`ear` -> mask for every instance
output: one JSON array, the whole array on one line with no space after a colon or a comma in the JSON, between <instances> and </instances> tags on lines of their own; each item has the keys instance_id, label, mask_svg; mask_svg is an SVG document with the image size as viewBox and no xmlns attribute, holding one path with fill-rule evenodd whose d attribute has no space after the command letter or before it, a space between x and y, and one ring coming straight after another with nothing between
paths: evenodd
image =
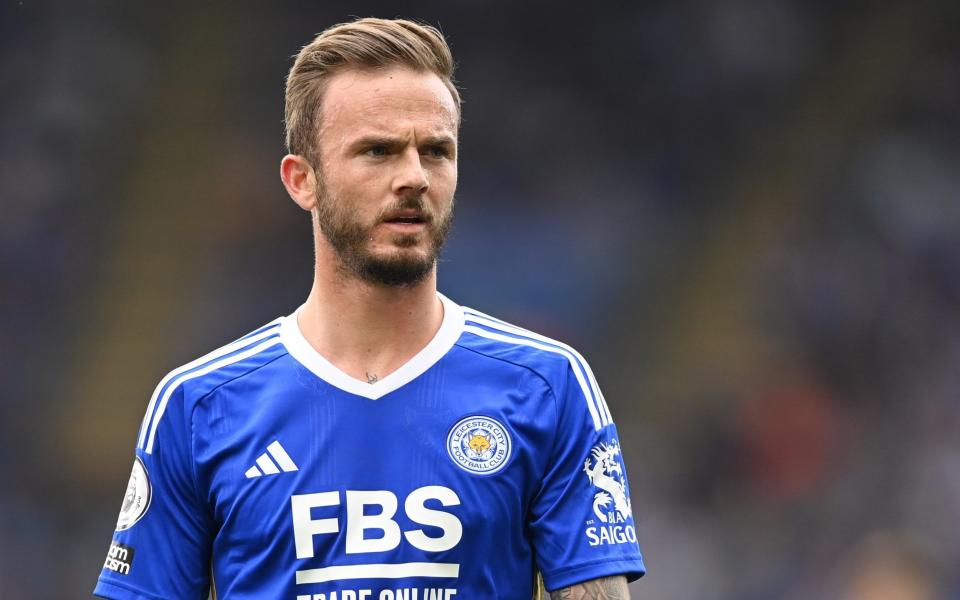
<instances>
[{"instance_id":1,"label":"ear","mask_svg":"<svg viewBox=\"0 0 960 600\"><path fill-rule=\"evenodd\" d=\"M282 159L280 167L280 176L285 188L290 196L298 206L307 211L313 210L316 205L316 175L312 166L303 156L288 154Z\"/></svg>"}]
</instances>

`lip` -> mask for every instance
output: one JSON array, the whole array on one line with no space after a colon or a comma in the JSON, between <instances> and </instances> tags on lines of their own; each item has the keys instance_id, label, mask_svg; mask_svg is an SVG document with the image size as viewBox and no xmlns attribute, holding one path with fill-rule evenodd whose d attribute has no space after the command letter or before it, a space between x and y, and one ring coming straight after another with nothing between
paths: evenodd
<instances>
[{"instance_id":1,"label":"lip","mask_svg":"<svg viewBox=\"0 0 960 600\"><path fill-rule=\"evenodd\" d=\"M394 231L408 233L417 232L426 228L427 224L426 222L409 223L395 222L383 222L380 224Z\"/></svg>"}]
</instances>

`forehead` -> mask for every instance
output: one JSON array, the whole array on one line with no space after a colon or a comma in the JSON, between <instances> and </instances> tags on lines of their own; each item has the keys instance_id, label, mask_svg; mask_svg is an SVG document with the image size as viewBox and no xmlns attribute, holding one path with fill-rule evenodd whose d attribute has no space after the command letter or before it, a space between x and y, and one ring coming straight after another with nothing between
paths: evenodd
<instances>
[{"instance_id":1,"label":"forehead","mask_svg":"<svg viewBox=\"0 0 960 600\"><path fill-rule=\"evenodd\" d=\"M348 69L335 74L327 83L321 102L321 138L331 135L343 136L361 133L360 129L372 129L386 133L414 128L425 133L455 135L458 121L457 107L449 90L438 76L429 72L420 72L404 67L369 70Z\"/></svg>"}]
</instances>

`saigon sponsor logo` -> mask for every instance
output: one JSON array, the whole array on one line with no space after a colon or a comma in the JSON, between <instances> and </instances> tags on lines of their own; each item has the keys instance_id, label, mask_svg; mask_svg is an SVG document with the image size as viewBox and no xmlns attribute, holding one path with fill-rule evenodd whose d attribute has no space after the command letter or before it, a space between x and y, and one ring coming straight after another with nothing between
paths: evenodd
<instances>
[{"instance_id":1,"label":"saigon sponsor logo","mask_svg":"<svg viewBox=\"0 0 960 600\"><path fill-rule=\"evenodd\" d=\"M619 441L615 440L611 443L602 443L592 448L589 457L585 460L583 470L591 484L600 490L594 495L593 510L601 525L591 519L585 532L591 546L610 544L617 544L637 541L635 527L627 522L632 521L631 503L627 493L626 480L620 458L621 452Z\"/></svg>"},{"instance_id":2,"label":"saigon sponsor logo","mask_svg":"<svg viewBox=\"0 0 960 600\"><path fill-rule=\"evenodd\" d=\"M452 460L459 466L469 472L479 474L492 474L504 467L511 454L511 441L508 431L501 423L489 417L478 415L473 415L460 420L451 429L447 438L447 451Z\"/></svg>"},{"instance_id":3,"label":"saigon sponsor logo","mask_svg":"<svg viewBox=\"0 0 960 600\"><path fill-rule=\"evenodd\" d=\"M150 505L152 494L152 489L146 469L140 458L136 456L116 527L116 531L122 531L130 528L145 515Z\"/></svg>"},{"instance_id":4,"label":"saigon sponsor logo","mask_svg":"<svg viewBox=\"0 0 960 600\"><path fill-rule=\"evenodd\" d=\"M110 546L103 568L110 570L122 575L129 575L131 569L134 556L134 548L115 541L113 541Z\"/></svg>"}]
</instances>

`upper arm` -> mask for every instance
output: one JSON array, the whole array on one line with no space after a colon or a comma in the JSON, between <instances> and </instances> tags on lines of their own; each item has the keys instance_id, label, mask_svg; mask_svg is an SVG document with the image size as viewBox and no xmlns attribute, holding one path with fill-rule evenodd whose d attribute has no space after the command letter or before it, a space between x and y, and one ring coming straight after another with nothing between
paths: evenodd
<instances>
[{"instance_id":1,"label":"upper arm","mask_svg":"<svg viewBox=\"0 0 960 600\"><path fill-rule=\"evenodd\" d=\"M602 581L618 574L632 580L642 575L645 569L638 544L625 468L616 428L610 420L603 398L588 367L578 355L573 354L564 375L551 383L558 407L555 439L543 480L530 508L529 524L538 564L548 590L559 590L584 581ZM607 418L598 422L595 414L606 414Z\"/></svg>"},{"instance_id":2,"label":"upper arm","mask_svg":"<svg viewBox=\"0 0 960 600\"><path fill-rule=\"evenodd\" d=\"M550 600L629 600L630 594L625 576L612 576L591 580L550 592Z\"/></svg>"},{"instance_id":3,"label":"upper arm","mask_svg":"<svg viewBox=\"0 0 960 600\"><path fill-rule=\"evenodd\" d=\"M191 414L184 402L182 388L169 390L168 407L157 427L156 444L148 449L142 445L136 450L133 472L125 494L116 530L113 534L110 549L94 593L102 597L122 599L147 598L185 598L206 599L208 594L210 554L213 528L205 500L199 496L193 469Z\"/></svg>"}]
</instances>

